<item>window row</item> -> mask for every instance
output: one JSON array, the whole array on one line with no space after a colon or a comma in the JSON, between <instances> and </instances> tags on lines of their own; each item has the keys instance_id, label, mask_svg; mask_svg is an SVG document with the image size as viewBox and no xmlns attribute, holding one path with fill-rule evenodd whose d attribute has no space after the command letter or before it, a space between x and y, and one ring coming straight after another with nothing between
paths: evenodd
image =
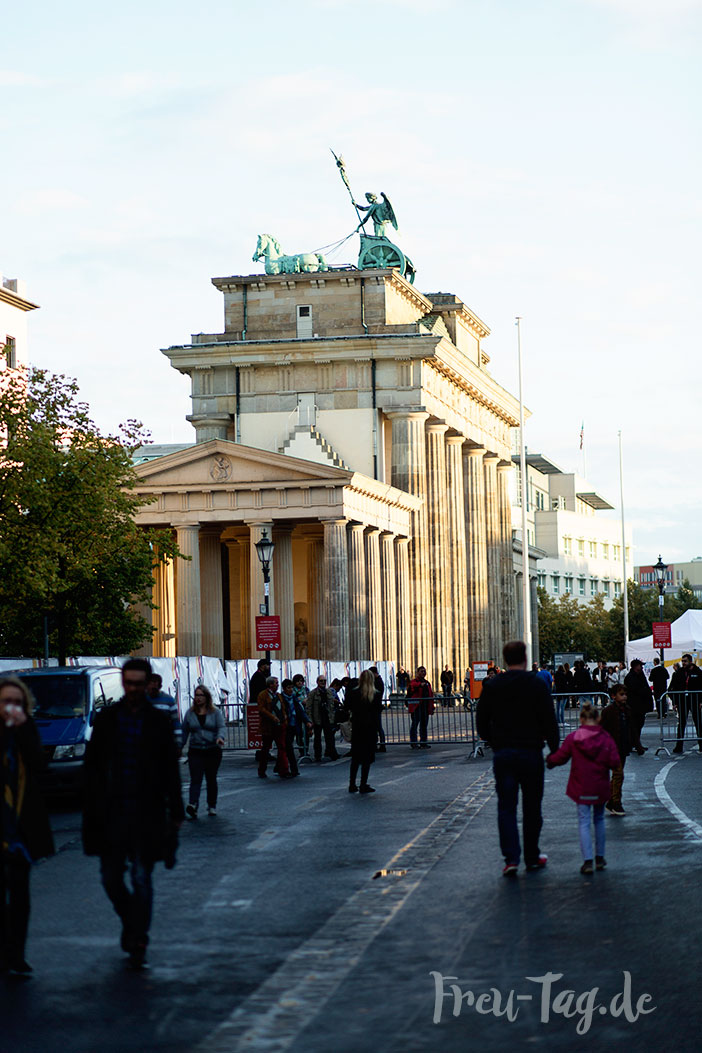
<instances>
[{"instance_id":1,"label":"window row","mask_svg":"<svg viewBox=\"0 0 702 1053\"><path fill-rule=\"evenodd\" d=\"M618 598L621 594L621 582L605 579L601 581L596 578L589 578L589 594L592 598L601 592L605 598ZM583 596L588 595L588 579L581 577L575 578L571 575L563 575L563 594ZM561 575L553 573L550 577L550 591L555 595L561 595ZM547 573L539 571L537 575L538 585L542 588L547 589Z\"/></svg>"},{"instance_id":2,"label":"window row","mask_svg":"<svg viewBox=\"0 0 702 1053\"><path fill-rule=\"evenodd\" d=\"M582 539L574 539L568 536L563 537L563 551L565 555L572 555L576 553L578 557L584 558L586 557L594 559L599 557L616 561L621 561L621 545ZM627 563L630 559L630 549L628 545L625 552Z\"/></svg>"}]
</instances>

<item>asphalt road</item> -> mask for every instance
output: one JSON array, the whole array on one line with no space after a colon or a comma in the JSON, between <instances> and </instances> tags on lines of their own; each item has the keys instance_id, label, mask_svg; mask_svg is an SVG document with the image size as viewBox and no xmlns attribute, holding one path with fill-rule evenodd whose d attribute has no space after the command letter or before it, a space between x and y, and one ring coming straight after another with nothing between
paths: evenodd
<instances>
[{"instance_id":1,"label":"asphalt road","mask_svg":"<svg viewBox=\"0 0 702 1053\"><path fill-rule=\"evenodd\" d=\"M53 806L53 821L59 853L33 870L29 957L36 973L30 981L8 980L0 987L1 1053L101 1053L253 1050L340 1053L531 1049L570 1050L578 1041L597 1051L623 1039L643 1049L699 1050L702 1019L697 984L702 848L702 754L657 758L651 731L648 754L628 761L624 786L626 818L607 817L607 871L581 877L575 806L564 796L567 768L547 774L542 847L550 856L547 869L506 881L501 875L490 757L471 759L464 746L439 746L425 752L398 746L379 756L371 776L378 793L364 797L347 794L347 761L304 766L299 780L260 782L248 754L227 755L221 768L219 814L184 826L176 870L155 870L156 899L148 972L128 973L118 944L119 926L99 882L97 861L81 855L78 814L71 805Z\"/></svg>"}]
</instances>

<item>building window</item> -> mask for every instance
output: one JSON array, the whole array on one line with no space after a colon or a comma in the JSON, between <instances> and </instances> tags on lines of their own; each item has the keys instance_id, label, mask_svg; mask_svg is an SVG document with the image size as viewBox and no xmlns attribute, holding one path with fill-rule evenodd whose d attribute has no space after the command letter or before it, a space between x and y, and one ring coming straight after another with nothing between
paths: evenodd
<instances>
[{"instance_id":1,"label":"building window","mask_svg":"<svg viewBox=\"0 0 702 1053\"><path fill-rule=\"evenodd\" d=\"M590 558L596 558L597 552L597 547L595 541L589 541L589 554Z\"/></svg>"},{"instance_id":2,"label":"building window","mask_svg":"<svg viewBox=\"0 0 702 1053\"><path fill-rule=\"evenodd\" d=\"M621 560L621 546L617 545L613 545L613 560L617 561Z\"/></svg>"},{"instance_id":3,"label":"building window","mask_svg":"<svg viewBox=\"0 0 702 1053\"><path fill-rule=\"evenodd\" d=\"M572 595L573 591L573 577L567 575L564 579L564 590L567 595Z\"/></svg>"},{"instance_id":4,"label":"building window","mask_svg":"<svg viewBox=\"0 0 702 1053\"><path fill-rule=\"evenodd\" d=\"M596 596L598 592L598 579L592 578L590 581L590 592L591 596Z\"/></svg>"},{"instance_id":5,"label":"building window","mask_svg":"<svg viewBox=\"0 0 702 1053\"><path fill-rule=\"evenodd\" d=\"M584 557L585 553L585 544L584 539L578 539L577 543L578 551L578 556Z\"/></svg>"},{"instance_id":6,"label":"building window","mask_svg":"<svg viewBox=\"0 0 702 1053\"><path fill-rule=\"evenodd\" d=\"M613 582L614 598L619 598L621 595L621 583L618 581Z\"/></svg>"},{"instance_id":7,"label":"building window","mask_svg":"<svg viewBox=\"0 0 702 1053\"><path fill-rule=\"evenodd\" d=\"M538 572L537 574L538 586L545 589L546 587L546 572Z\"/></svg>"},{"instance_id":8,"label":"building window","mask_svg":"<svg viewBox=\"0 0 702 1053\"><path fill-rule=\"evenodd\" d=\"M16 344L16 339L12 336L8 335L5 337L4 352L5 358L8 366L13 369L17 367Z\"/></svg>"},{"instance_id":9,"label":"building window","mask_svg":"<svg viewBox=\"0 0 702 1053\"><path fill-rule=\"evenodd\" d=\"M585 578L578 578L578 594L581 596L585 596L586 593L585 588Z\"/></svg>"},{"instance_id":10,"label":"building window","mask_svg":"<svg viewBox=\"0 0 702 1053\"><path fill-rule=\"evenodd\" d=\"M565 555L572 555L572 537L563 537L563 549Z\"/></svg>"},{"instance_id":11,"label":"building window","mask_svg":"<svg viewBox=\"0 0 702 1053\"><path fill-rule=\"evenodd\" d=\"M296 309L297 319L297 338L311 338L313 334L313 326L311 305L298 305Z\"/></svg>"},{"instance_id":12,"label":"building window","mask_svg":"<svg viewBox=\"0 0 702 1053\"><path fill-rule=\"evenodd\" d=\"M604 579L603 584L603 592L604 596L608 598L610 595L610 582Z\"/></svg>"},{"instance_id":13,"label":"building window","mask_svg":"<svg viewBox=\"0 0 702 1053\"><path fill-rule=\"evenodd\" d=\"M560 576L555 574L552 577L552 590L555 595L559 594L560 590Z\"/></svg>"},{"instance_id":14,"label":"building window","mask_svg":"<svg viewBox=\"0 0 702 1053\"><path fill-rule=\"evenodd\" d=\"M626 546L625 551L625 558L627 563L630 562L630 550L629 546Z\"/></svg>"},{"instance_id":15,"label":"building window","mask_svg":"<svg viewBox=\"0 0 702 1053\"><path fill-rule=\"evenodd\" d=\"M603 558L608 559L609 559L609 543L602 543L602 550Z\"/></svg>"}]
</instances>

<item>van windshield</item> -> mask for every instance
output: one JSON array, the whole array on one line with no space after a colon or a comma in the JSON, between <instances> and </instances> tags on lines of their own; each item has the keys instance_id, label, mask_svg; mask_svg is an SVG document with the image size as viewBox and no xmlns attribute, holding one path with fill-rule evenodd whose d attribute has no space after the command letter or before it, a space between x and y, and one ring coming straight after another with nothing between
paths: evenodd
<instances>
[{"instance_id":1,"label":"van windshield","mask_svg":"<svg viewBox=\"0 0 702 1053\"><path fill-rule=\"evenodd\" d=\"M66 719L85 716L87 678L82 676L56 674L56 676L29 677L23 678L35 700L34 717L40 719Z\"/></svg>"}]
</instances>

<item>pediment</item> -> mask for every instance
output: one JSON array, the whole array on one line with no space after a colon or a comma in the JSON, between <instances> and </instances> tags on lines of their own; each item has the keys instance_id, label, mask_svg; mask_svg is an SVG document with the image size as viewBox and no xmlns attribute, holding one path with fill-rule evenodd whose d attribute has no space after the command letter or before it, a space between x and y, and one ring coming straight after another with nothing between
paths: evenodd
<instances>
[{"instance_id":1,"label":"pediment","mask_svg":"<svg viewBox=\"0 0 702 1053\"><path fill-rule=\"evenodd\" d=\"M176 487L193 488L234 488L251 485L310 483L328 482L342 485L350 480L354 473L333 466L316 463L220 439L213 439L138 465L135 470L142 484L155 489Z\"/></svg>"}]
</instances>

